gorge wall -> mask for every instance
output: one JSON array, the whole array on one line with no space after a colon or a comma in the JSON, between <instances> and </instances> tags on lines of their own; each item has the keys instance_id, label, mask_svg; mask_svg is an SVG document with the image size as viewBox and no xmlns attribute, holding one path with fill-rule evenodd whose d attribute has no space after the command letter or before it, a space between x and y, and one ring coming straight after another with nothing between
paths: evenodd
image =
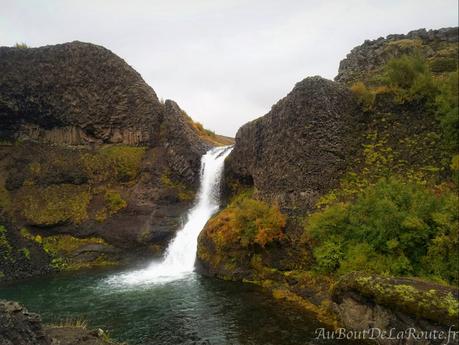
<instances>
[{"instance_id":1,"label":"gorge wall","mask_svg":"<svg viewBox=\"0 0 459 345\"><path fill-rule=\"evenodd\" d=\"M291 301L317 314L321 320L335 327L339 325L358 330L376 326L446 331L458 314L457 239L458 217L455 211L443 211L457 209L457 140L457 76L458 28L418 30L405 35L392 35L355 47L341 63L335 82L312 76L299 82L287 96L274 105L268 114L241 127L237 134L234 148L226 161L223 191L226 201L225 207L207 223L198 240L198 268L204 275L249 282L271 289L274 297ZM440 226L434 218L440 207L447 222ZM413 232L426 234L420 243L411 236ZM423 211L416 211L427 199L431 206ZM449 247L436 248L443 237ZM382 344L393 344L397 342L377 340ZM385 280L379 274L393 276ZM367 272L360 277L355 271ZM414 280L403 276L418 276Z\"/></svg>"},{"instance_id":2,"label":"gorge wall","mask_svg":"<svg viewBox=\"0 0 459 345\"><path fill-rule=\"evenodd\" d=\"M152 88L146 84L140 75L123 60L104 47L75 41L70 43L34 48L0 47L0 253L4 259L0 262L0 279L13 279L55 270L74 269L96 265L110 265L134 257L159 254L181 224L181 219L191 203L199 183L200 157L211 147L226 139L205 131L201 125L197 124L173 101L160 102Z\"/></svg>"},{"instance_id":3,"label":"gorge wall","mask_svg":"<svg viewBox=\"0 0 459 345\"><path fill-rule=\"evenodd\" d=\"M356 99L345 86L319 77L310 77L296 84L289 94L274 105L268 114L241 127L236 136L236 144L225 164L227 187L231 189L231 178L255 185L257 197L277 203L283 208L287 208L291 211L303 212L312 208L317 198L336 186L340 176L347 170L350 159L359 147L358 134L365 120Z\"/></svg>"}]
</instances>

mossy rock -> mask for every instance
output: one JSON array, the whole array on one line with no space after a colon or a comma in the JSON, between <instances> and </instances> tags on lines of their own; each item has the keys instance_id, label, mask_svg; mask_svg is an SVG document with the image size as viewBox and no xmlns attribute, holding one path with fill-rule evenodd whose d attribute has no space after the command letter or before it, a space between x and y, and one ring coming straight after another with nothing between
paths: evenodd
<instances>
[{"instance_id":1,"label":"mossy rock","mask_svg":"<svg viewBox=\"0 0 459 345\"><path fill-rule=\"evenodd\" d=\"M25 186L21 188L16 199L15 208L30 224L44 226L49 226L71 222L77 224L81 223L88 218L87 210L91 197L88 186L81 186L69 184L64 184L60 185L53 185L44 188L33 186Z\"/></svg>"},{"instance_id":2,"label":"mossy rock","mask_svg":"<svg viewBox=\"0 0 459 345\"><path fill-rule=\"evenodd\" d=\"M402 278L386 277L356 272L342 277L334 287L332 295L335 302L340 303L345 295L351 292L364 297L375 303L406 314L412 316L433 321L443 325L455 324L459 316L459 293L457 288L433 283L414 278Z\"/></svg>"},{"instance_id":3,"label":"mossy rock","mask_svg":"<svg viewBox=\"0 0 459 345\"><path fill-rule=\"evenodd\" d=\"M68 271L85 268L107 266L113 266L118 264L118 260L113 257L114 249L101 238L97 237L79 238L68 235L56 235L44 237L35 236L34 240L42 245L43 249L52 257L52 266L58 270L63 271Z\"/></svg>"}]
</instances>

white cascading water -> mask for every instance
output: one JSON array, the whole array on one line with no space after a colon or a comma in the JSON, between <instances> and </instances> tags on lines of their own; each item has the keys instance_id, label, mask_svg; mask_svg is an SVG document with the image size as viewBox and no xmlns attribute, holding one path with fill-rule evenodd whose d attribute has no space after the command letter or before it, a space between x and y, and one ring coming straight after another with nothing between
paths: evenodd
<instances>
[{"instance_id":1,"label":"white cascading water","mask_svg":"<svg viewBox=\"0 0 459 345\"><path fill-rule=\"evenodd\" d=\"M170 243L163 261L159 263L156 262L144 269L118 275L109 279L111 283L122 283L132 285L160 282L161 283L178 279L189 273L193 272L197 249L197 238L208 220L219 208L219 187L225 158L230 153L232 148L227 146L210 149L201 159L201 167L200 186L195 205L188 213L187 222L177 234L174 240Z\"/></svg>"}]
</instances>

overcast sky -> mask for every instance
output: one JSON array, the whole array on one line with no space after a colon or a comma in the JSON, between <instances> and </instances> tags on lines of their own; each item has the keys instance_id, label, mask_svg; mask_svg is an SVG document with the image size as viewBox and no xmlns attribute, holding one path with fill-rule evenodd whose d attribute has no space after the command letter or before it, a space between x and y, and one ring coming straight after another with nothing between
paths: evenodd
<instances>
[{"instance_id":1,"label":"overcast sky","mask_svg":"<svg viewBox=\"0 0 459 345\"><path fill-rule=\"evenodd\" d=\"M174 100L196 120L219 133L233 136L239 127L248 121L265 114L276 101L286 95L297 82L308 76L317 75L332 78L336 75L339 62L355 46L367 39L373 39L393 33L406 33L412 29L457 26L458 0L399 0L381 1L346 0L340 1L290 0L185 0L181 1L127 0L116 1L102 0L0 0L0 45L12 46L17 42L24 42L33 47L77 40L103 45L124 59L140 73L161 98Z\"/></svg>"}]
</instances>

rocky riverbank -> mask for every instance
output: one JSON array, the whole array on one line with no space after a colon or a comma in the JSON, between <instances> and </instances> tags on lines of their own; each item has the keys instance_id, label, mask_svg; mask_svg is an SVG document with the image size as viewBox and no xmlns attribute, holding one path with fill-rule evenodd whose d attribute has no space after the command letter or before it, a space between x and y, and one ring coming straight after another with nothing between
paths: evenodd
<instances>
[{"instance_id":1,"label":"rocky riverbank","mask_svg":"<svg viewBox=\"0 0 459 345\"><path fill-rule=\"evenodd\" d=\"M106 333L102 329L94 330L87 330L84 321L75 322L67 321L59 325L43 325L38 314L32 313L16 302L0 300L0 344L3 345L97 345L116 345L115 341L111 341Z\"/></svg>"}]
</instances>

